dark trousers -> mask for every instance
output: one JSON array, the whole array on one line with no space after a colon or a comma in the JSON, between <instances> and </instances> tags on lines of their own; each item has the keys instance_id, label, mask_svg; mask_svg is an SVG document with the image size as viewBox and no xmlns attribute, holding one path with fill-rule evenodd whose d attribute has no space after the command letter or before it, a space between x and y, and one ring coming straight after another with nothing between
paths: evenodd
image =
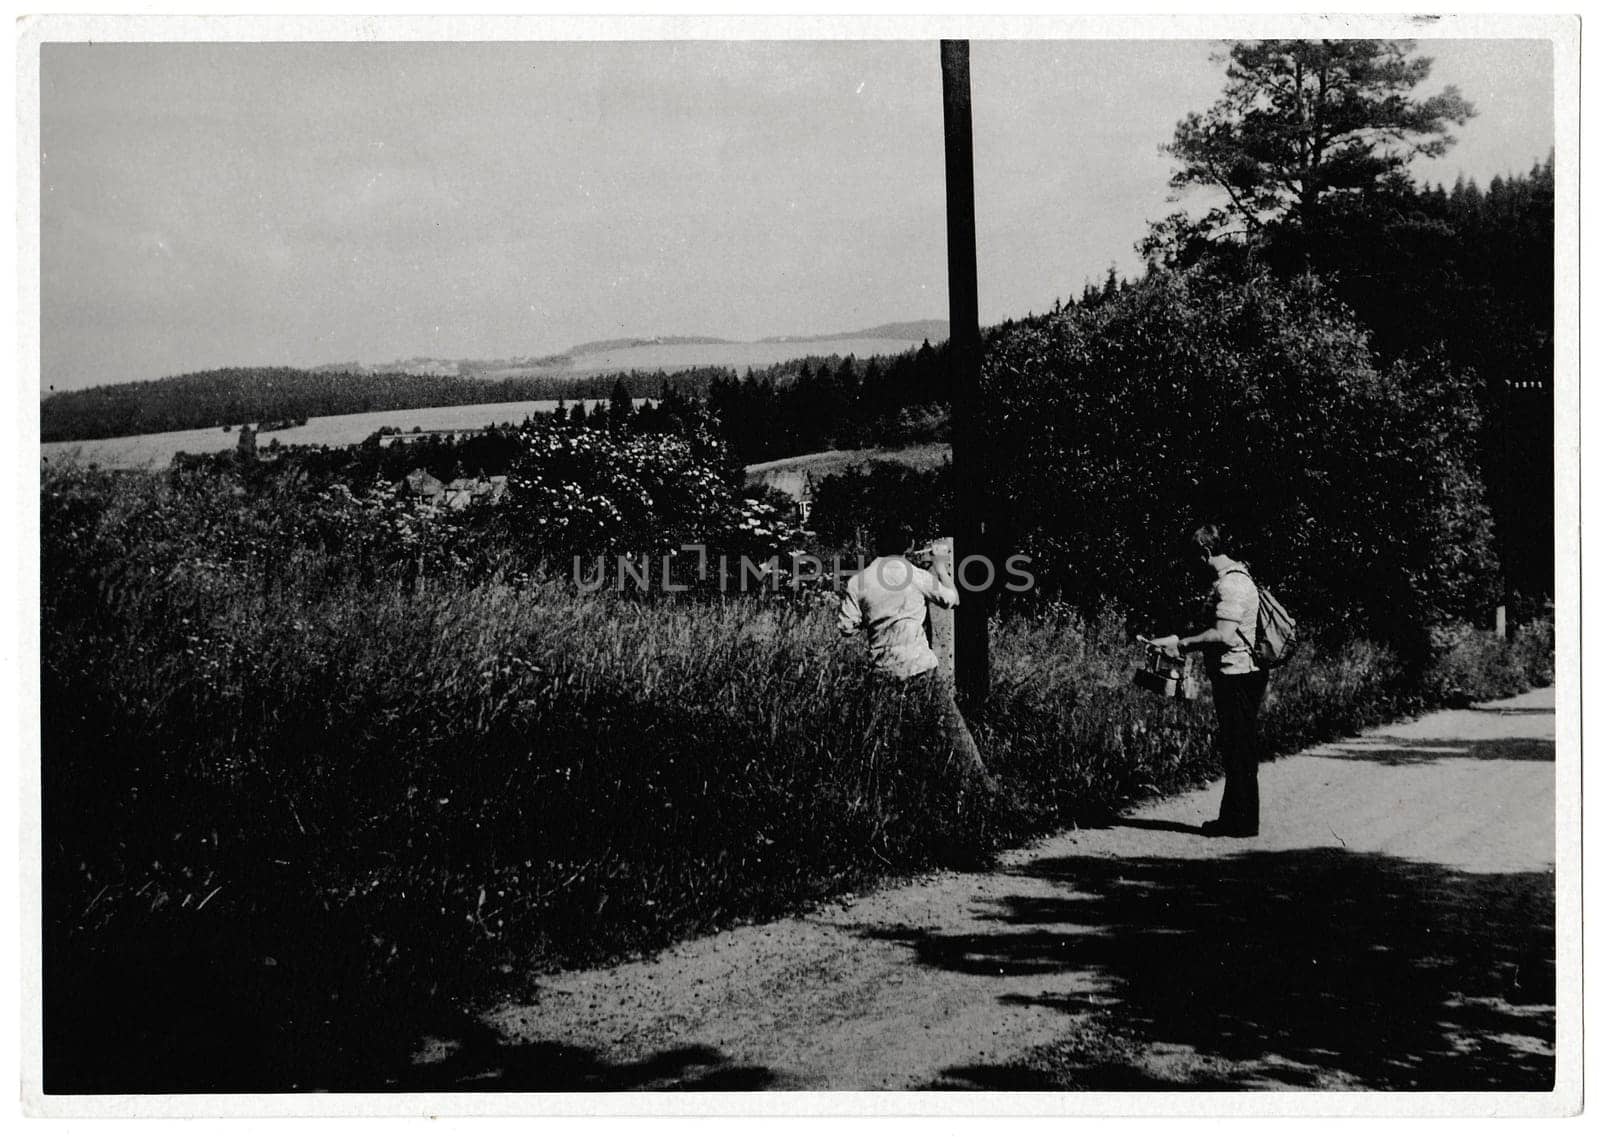
<instances>
[{"instance_id":1,"label":"dark trousers","mask_svg":"<svg viewBox=\"0 0 1600 1137\"><path fill-rule=\"evenodd\" d=\"M1224 792L1218 819L1225 827L1253 834L1259 830L1259 797L1257 771L1259 759L1258 719L1267 684L1267 672L1259 671L1244 675L1217 675L1212 678L1213 698L1218 718L1218 745L1225 774Z\"/></svg>"},{"instance_id":2,"label":"dark trousers","mask_svg":"<svg viewBox=\"0 0 1600 1137\"><path fill-rule=\"evenodd\" d=\"M987 781L990 777L979 750L956 700L956 693L953 681L947 672L935 668L906 680L906 693L930 700L937 719L936 727L947 766L952 764L964 777Z\"/></svg>"}]
</instances>

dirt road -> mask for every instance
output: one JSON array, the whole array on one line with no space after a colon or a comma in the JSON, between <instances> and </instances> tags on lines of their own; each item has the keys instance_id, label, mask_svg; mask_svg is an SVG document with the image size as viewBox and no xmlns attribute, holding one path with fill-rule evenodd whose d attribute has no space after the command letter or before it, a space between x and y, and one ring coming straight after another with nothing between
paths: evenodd
<instances>
[{"instance_id":1,"label":"dirt road","mask_svg":"<svg viewBox=\"0 0 1600 1137\"><path fill-rule=\"evenodd\" d=\"M1263 766L1264 832L1258 839L1204 838L1196 827L1215 812L1220 786L1153 803L1108 828L1071 831L1007 855L996 873L939 875L792 919L686 942L650 961L549 977L530 1004L501 1006L484 1020L486 1042L440 1044L418 1055L419 1064L468 1085L556 1089L715 1088L843 1090L928 1087L1001 1089L1302 1088L1548 1089L1554 1068L1554 693L1546 690L1468 711L1445 711Z\"/></svg>"}]
</instances>

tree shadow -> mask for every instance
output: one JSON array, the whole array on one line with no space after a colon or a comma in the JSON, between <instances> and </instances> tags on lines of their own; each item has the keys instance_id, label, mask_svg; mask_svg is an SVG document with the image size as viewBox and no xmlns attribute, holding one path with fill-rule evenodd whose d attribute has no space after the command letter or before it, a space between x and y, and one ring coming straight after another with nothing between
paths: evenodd
<instances>
[{"instance_id":1,"label":"tree shadow","mask_svg":"<svg viewBox=\"0 0 1600 1137\"><path fill-rule=\"evenodd\" d=\"M1215 860L1081 857L1040 861L1026 872L1060 884L1056 897L1007 897L990 916L1003 930L954 935L887 929L863 932L912 945L922 965L972 974L1063 976L1063 990L1005 1000L1055 1010L1063 1014L1063 1040L1007 1064L961 1066L943 1071L938 1087L997 1089L1191 1089L1284 1086L1435 1090L1549 1090L1554 1078L1554 897L1552 872L1472 874L1372 853L1319 849L1245 853Z\"/></svg>"},{"instance_id":2,"label":"tree shadow","mask_svg":"<svg viewBox=\"0 0 1600 1137\"><path fill-rule=\"evenodd\" d=\"M320 985L287 962L253 969L236 957L207 959L189 954L77 962L70 975L91 998L55 1000L45 1017L45 1091L49 1094L492 1091L563 1092L646 1090L758 1090L774 1087L778 1077L764 1067L737 1065L707 1046L679 1046L637 1061L615 1062L592 1050L553 1041L508 1042L466 1008L402 983Z\"/></svg>"},{"instance_id":3,"label":"tree shadow","mask_svg":"<svg viewBox=\"0 0 1600 1137\"><path fill-rule=\"evenodd\" d=\"M1080 823L1079 827L1087 829L1103 829L1114 828L1183 833L1195 835L1204 835L1202 828L1197 825L1163 819L1106 816L1091 819Z\"/></svg>"},{"instance_id":4,"label":"tree shadow","mask_svg":"<svg viewBox=\"0 0 1600 1137\"><path fill-rule=\"evenodd\" d=\"M1317 747L1311 753L1317 757L1346 761L1361 761L1390 766L1426 765L1455 760L1538 762L1554 762L1555 750L1553 739L1537 737L1516 737L1474 740L1413 738L1382 735L1367 735Z\"/></svg>"},{"instance_id":5,"label":"tree shadow","mask_svg":"<svg viewBox=\"0 0 1600 1137\"><path fill-rule=\"evenodd\" d=\"M635 1062L611 1062L590 1049L549 1041L508 1043L479 1024L457 1040L442 1044L435 1039L425 1052L413 1056L412 1068L385 1089L407 1091L609 1092L626 1091L754 1091L772 1088L779 1079L766 1067L735 1065L714 1048L694 1045L677 1046Z\"/></svg>"}]
</instances>

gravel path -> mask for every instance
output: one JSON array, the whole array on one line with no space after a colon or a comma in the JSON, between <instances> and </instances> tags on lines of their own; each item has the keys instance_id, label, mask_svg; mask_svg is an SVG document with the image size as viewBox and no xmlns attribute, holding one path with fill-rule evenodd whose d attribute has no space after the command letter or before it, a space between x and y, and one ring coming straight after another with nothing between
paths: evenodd
<instances>
[{"instance_id":1,"label":"gravel path","mask_svg":"<svg viewBox=\"0 0 1600 1137\"><path fill-rule=\"evenodd\" d=\"M1204 838L1196 827L1215 812L1220 786L1152 803L1109 827L1067 832L1006 855L994 873L948 873L825 907L809 915L685 942L650 960L548 977L529 1004L501 1006L484 1019L486 1044L439 1043L418 1055L419 1066L469 1085L546 1089L1261 1088L1548 1089L1554 1066L1554 696L1549 689L1468 710L1446 711L1287 757L1262 768L1263 832L1258 839Z\"/></svg>"}]
</instances>

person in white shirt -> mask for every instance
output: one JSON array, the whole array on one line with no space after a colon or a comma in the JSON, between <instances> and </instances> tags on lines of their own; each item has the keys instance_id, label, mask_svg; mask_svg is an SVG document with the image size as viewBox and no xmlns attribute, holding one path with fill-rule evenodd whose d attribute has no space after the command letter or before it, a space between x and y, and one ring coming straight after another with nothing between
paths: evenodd
<instances>
[{"instance_id":1,"label":"person in white shirt","mask_svg":"<svg viewBox=\"0 0 1600 1137\"><path fill-rule=\"evenodd\" d=\"M891 523L878 534L877 546L881 554L845 583L837 625L842 635L852 637L864 632L869 656L877 673L902 683L895 695L902 699L929 685L940 714L940 726L952 760L990 791L996 788L956 701L952 677L942 671L924 630L929 602L949 609L960 603L947 558L935 558L932 572L912 564L904 554L912 546L910 528Z\"/></svg>"},{"instance_id":2,"label":"person in white shirt","mask_svg":"<svg viewBox=\"0 0 1600 1137\"><path fill-rule=\"evenodd\" d=\"M1218 818L1202 826L1202 831L1212 836L1253 837L1259 833L1259 797L1257 773L1259 758L1258 719L1267 684L1267 672L1257 666L1253 649L1261 597L1246 564L1230 556L1227 533L1218 523L1197 527L1189 541L1189 557L1195 568L1214 577L1199 631L1187 636L1171 635L1150 641L1173 658L1192 651L1203 651L1218 719L1218 745L1225 772L1224 792Z\"/></svg>"}]
</instances>

